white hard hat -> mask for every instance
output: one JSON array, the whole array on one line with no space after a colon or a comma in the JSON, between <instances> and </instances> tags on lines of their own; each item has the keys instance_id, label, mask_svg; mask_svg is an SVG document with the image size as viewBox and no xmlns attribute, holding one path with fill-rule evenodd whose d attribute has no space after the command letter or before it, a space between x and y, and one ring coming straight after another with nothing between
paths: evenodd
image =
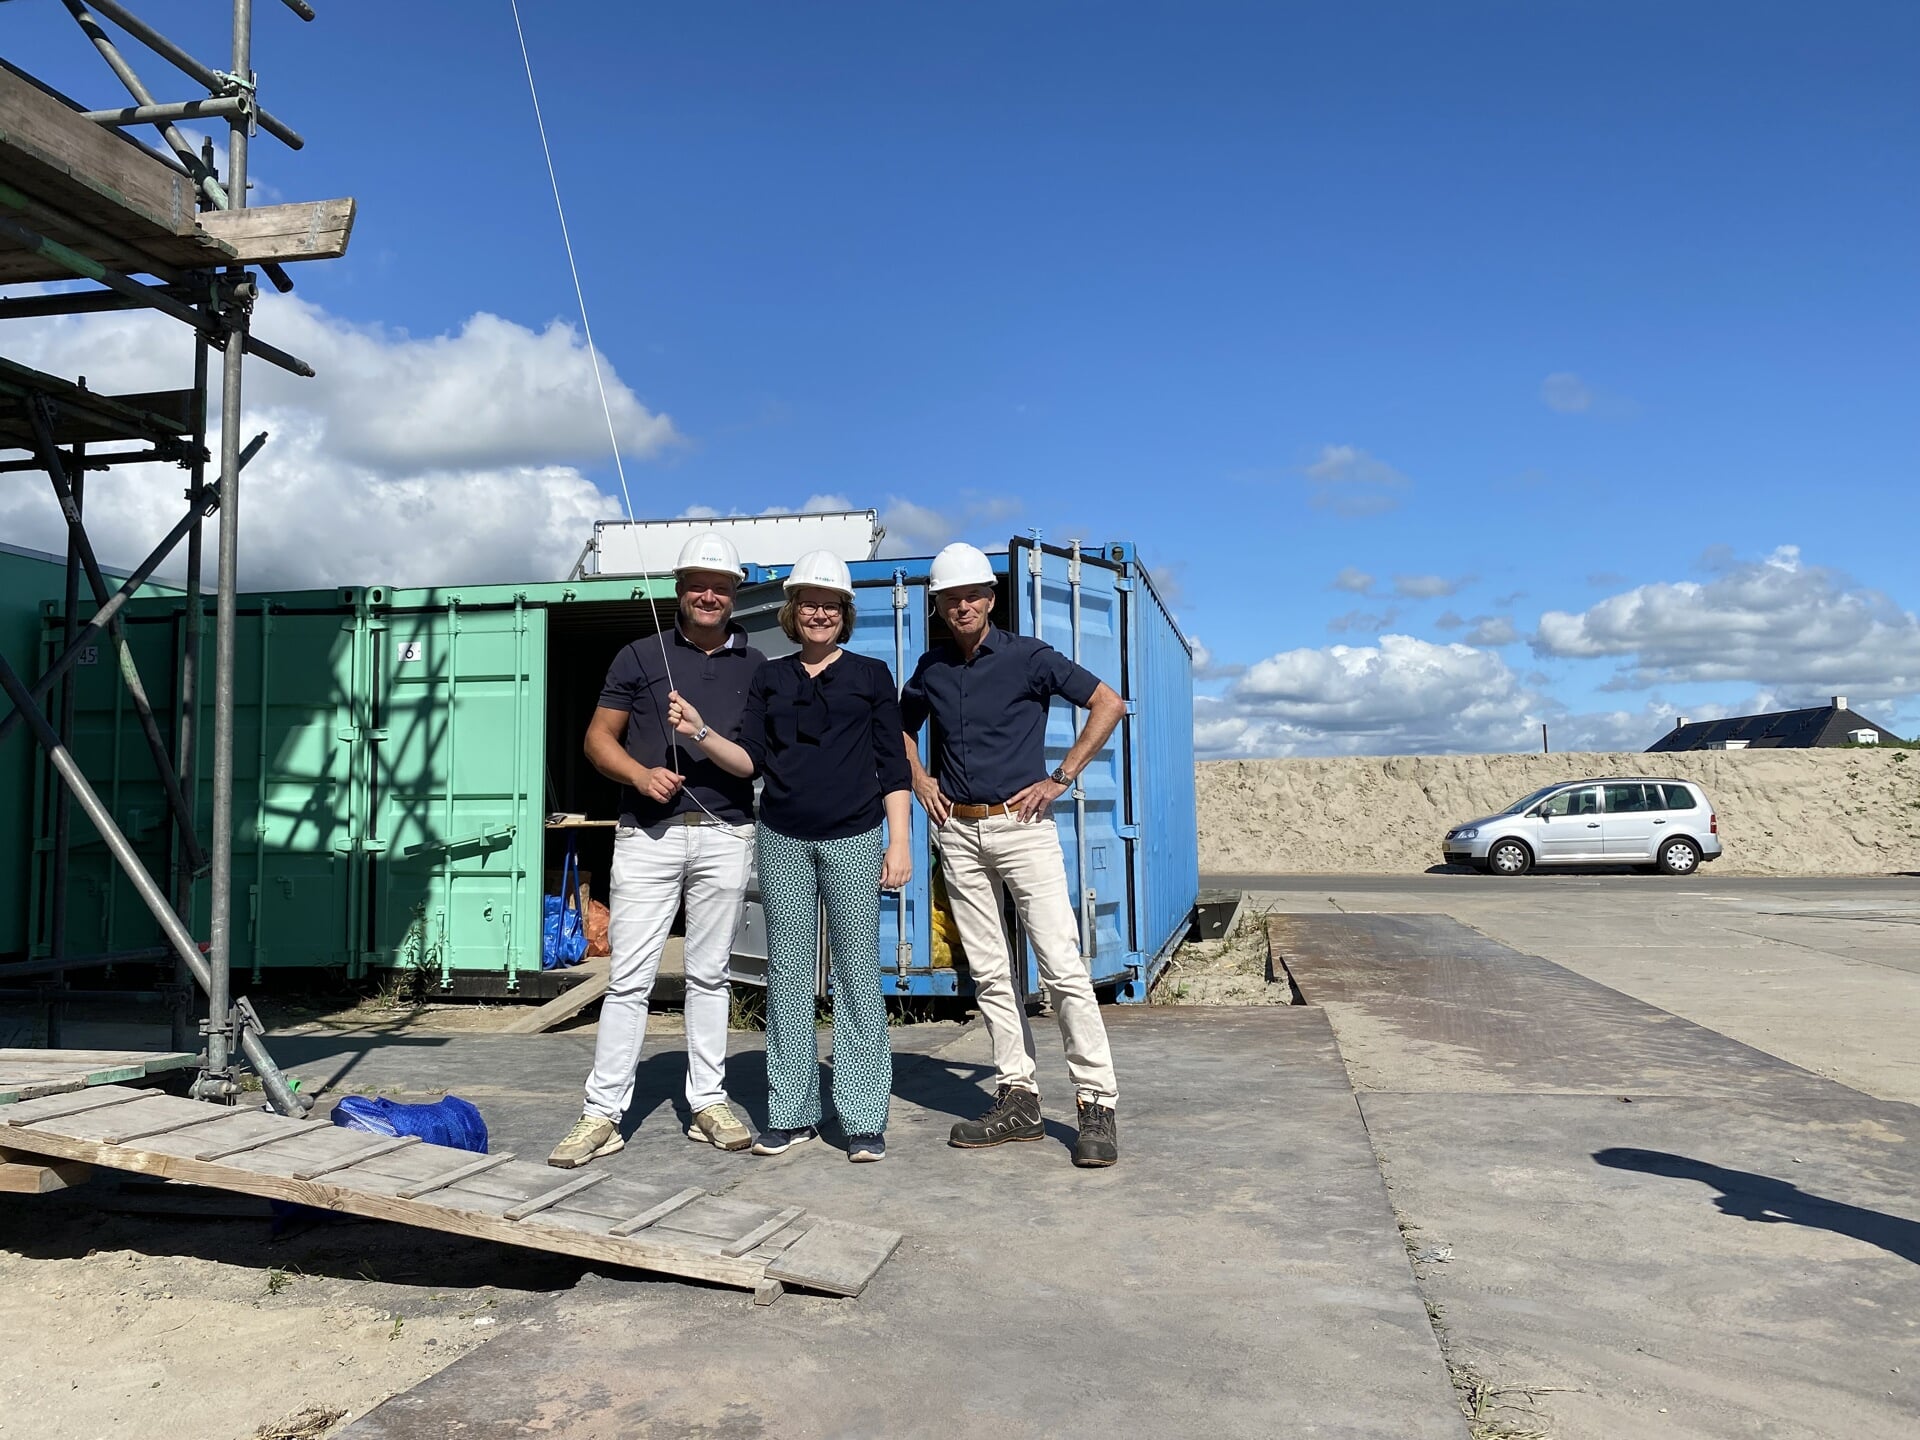
<instances>
[{"instance_id":1,"label":"white hard hat","mask_svg":"<svg viewBox=\"0 0 1920 1440\"><path fill-rule=\"evenodd\" d=\"M947 546L934 558L930 571L929 590L936 594L946 590L975 585L994 586L996 577L987 555L973 545L957 542Z\"/></svg>"},{"instance_id":2,"label":"white hard hat","mask_svg":"<svg viewBox=\"0 0 1920 1440\"><path fill-rule=\"evenodd\" d=\"M798 559L784 582L784 590L790 595L803 586L834 591L852 600L854 592L848 567L842 559L831 551L816 550L807 553Z\"/></svg>"},{"instance_id":3,"label":"white hard hat","mask_svg":"<svg viewBox=\"0 0 1920 1440\"><path fill-rule=\"evenodd\" d=\"M676 575L688 571L702 571L731 574L737 578L742 574L738 552L732 542L719 532L710 530L693 536L682 546L675 569Z\"/></svg>"}]
</instances>

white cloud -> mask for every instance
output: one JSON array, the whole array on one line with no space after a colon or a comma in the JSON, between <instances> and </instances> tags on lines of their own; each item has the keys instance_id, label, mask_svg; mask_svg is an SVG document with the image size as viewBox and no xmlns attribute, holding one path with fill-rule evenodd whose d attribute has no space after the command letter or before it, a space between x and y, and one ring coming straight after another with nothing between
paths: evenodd
<instances>
[{"instance_id":1,"label":"white cloud","mask_svg":"<svg viewBox=\"0 0 1920 1440\"><path fill-rule=\"evenodd\" d=\"M1335 646L1285 651L1254 664L1219 697L1200 697L1195 704L1196 744L1204 756L1435 752L1527 748L1544 707L1497 655L1460 644L1437 644L1406 635L1385 635L1372 647Z\"/></svg>"},{"instance_id":2,"label":"white cloud","mask_svg":"<svg viewBox=\"0 0 1920 1440\"><path fill-rule=\"evenodd\" d=\"M1375 577L1352 566L1342 568L1332 583L1332 588L1358 594L1368 593L1373 587Z\"/></svg>"},{"instance_id":3,"label":"white cloud","mask_svg":"<svg viewBox=\"0 0 1920 1440\"><path fill-rule=\"evenodd\" d=\"M1357 517L1378 514L1399 507L1411 482L1403 473L1365 451L1350 445L1323 445L1318 458L1303 469L1312 486L1312 506L1344 516Z\"/></svg>"},{"instance_id":4,"label":"white cloud","mask_svg":"<svg viewBox=\"0 0 1920 1440\"><path fill-rule=\"evenodd\" d=\"M1563 414L1585 413L1593 407L1595 395L1591 387L1576 374L1569 372L1557 372L1546 376L1540 387L1541 398L1548 408Z\"/></svg>"},{"instance_id":5,"label":"white cloud","mask_svg":"<svg viewBox=\"0 0 1920 1440\"><path fill-rule=\"evenodd\" d=\"M595 522L620 511L575 465L608 459L606 428L585 348L571 328L557 322L538 332L487 314L475 314L456 333L419 339L380 327L352 325L299 298L265 295L255 325L262 337L313 362L317 375L304 381L255 359L247 368L245 431L268 430L273 438L243 476L241 582L250 588L284 588L381 581L410 584L558 577L567 571ZM191 348L181 327L163 319L125 312L17 323L9 332L10 357L57 374L86 376L91 387L112 393L180 387L190 382ZM103 555L122 564L141 557L182 510L183 476L173 467L142 466L89 477L90 528ZM640 461L678 442L671 420L648 409L602 360L610 407L626 456ZM60 520L48 489L22 484L0 488L0 533L51 549L60 543Z\"/></svg>"},{"instance_id":6,"label":"white cloud","mask_svg":"<svg viewBox=\"0 0 1920 1440\"><path fill-rule=\"evenodd\" d=\"M1612 688L1644 688L1663 682L1740 682L1801 693L1834 691L1908 696L1920 692L1920 620L1877 590L1862 587L1834 571L1803 563L1797 547L1783 546L1762 561L1729 564L1712 580L1649 583L1609 597L1577 614L1554 610L1543 615L1531 645L1537 655L1564 658L1621 658Z\"/></svg>"},{"instance_id":7,"label":"white cloud","mask_svg":"<svg viewBox=\"0 0 1920 1440\"><path fill-rule=\"evenodd\" d=\"M1430 599L1453 596L1476 578L1470 575L1452 579L1437 575L1403 575L1395 575L1393 582L1394 593L1402 598L1419 599Z\"/></svg>"}]
</instances>

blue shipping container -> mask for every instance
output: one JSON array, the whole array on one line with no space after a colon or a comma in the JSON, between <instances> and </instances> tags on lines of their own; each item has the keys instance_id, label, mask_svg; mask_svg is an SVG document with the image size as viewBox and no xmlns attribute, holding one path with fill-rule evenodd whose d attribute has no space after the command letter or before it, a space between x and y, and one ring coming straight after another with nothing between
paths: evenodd
<instances>
[{"instance_id":1,"label":"blue shipping container","mask_svg":"<svg viewBox=\"0 0 1920 1440\"><path fill-rule=\"evenodd\" d=\"M1055 808L1071 892L1078 900L1083 947L1099 990L1122 1002L1143 1002L1190 924L1199 887L1193 758L1191 650L1128 543L1077 549L1017 539L1007 553L990 557L1001 580L994 622L1016 633L1037 635L1094 672L1127 701L1127 715L1114 737ZM902 680L938 631L927 586L930 559L855 562L856 626L847 648L885 661ZM882 915L883 984L888 993L922 996L969 994L965 975L934 963L930 850L924 812L914 806L915 878L897 900L889 896ZM778 587L743 589L737 617L771 655L794 648L777 629ZM1083 711L1059 701L1052 707L1047 733L1048 761L1058 764L1075 741ZM758 979L752 955L765 956L757 905L744 926L740 979ZM1039 993L1037 962L1023 943L1025 989ZM754 570L755 580L776 581L785 571L776 567Z\"/></svg>"}]
</instances>

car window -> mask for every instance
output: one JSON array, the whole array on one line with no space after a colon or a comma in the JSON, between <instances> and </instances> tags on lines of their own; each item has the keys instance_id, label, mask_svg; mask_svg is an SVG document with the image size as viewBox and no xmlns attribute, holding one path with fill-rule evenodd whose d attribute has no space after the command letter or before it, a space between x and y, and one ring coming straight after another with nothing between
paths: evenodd
<instances>
[{"instance_id":1,"label":"car window","mask_svg":"<svg viewBox=\"0 0 1920 1440\"><path fill-rule=\"evenodd\" d=\"M1500 813L1505 814L1520 814L1531 809L1545 796L1553 790L1554 786L1546 786L1528 794L1515 802Z\"/></svg>"},{"instance_id":2,"label":"car window","mask_svg":"<svg viewBox=\"0 0 1920 1440\"><path fill-rule=\"evenodd\" d=\"M1606 811L1610 814L1642 813L1651 808L1647 802L1647 787L1639 783L1615 783L1604 786Z\"/></svg>"},{"instance_id":3,"label":"car window","mask_svg":"<svg viewBox=\"0 0 1920 1440\"><path fill-rule=\"evenodd\" d=\"M1543 814L1555 818L1596 813L1598 808L1595 787L1588 786L1568 790L1555 795L1541 807Z\"/></svg>"},{"instance_id":4,"label":"car window","mask_svg":"<svg viewBox=\"0 0 1920 1440\"><path fill-rule=\"evenodd\" d=\"M1697 803L1694 795L1690 788L1682 784L1668 784L1663 786L1667 808L1677 810L1687 810L1695 808Z\"/></svg>"}]
</instances>

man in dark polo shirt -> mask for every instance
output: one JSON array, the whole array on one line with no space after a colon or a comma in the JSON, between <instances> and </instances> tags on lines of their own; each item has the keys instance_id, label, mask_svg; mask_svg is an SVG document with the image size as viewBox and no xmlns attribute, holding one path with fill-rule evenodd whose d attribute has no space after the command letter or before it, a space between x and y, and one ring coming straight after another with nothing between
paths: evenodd
<instances>
[{"instance_id":1,"label":"man in dark polo shirt","mask_svg":"<svg viewBox=\"0 0 1920 1440\"><path fill-rule=\"evenodd\" d=\"M979 1007L993 1045L998 1084L995 1102L980 1119L954 1124L949 1143L967 1149L1043 1138L1033 1037L1014 987L1000 896L1011 891L1062 1031L1080 1125L1073 1161L1083 1167L1109 1166L1117 1161L1116 1083L1106 1035L1080 939L1052 806L1105 744L1125 712L1125 702L1097 677L1038 639L1008 634L990 624L996 577L984 552L956 543L937 555L929 576L936 607L953 640L922 655L901 696L902 724L915 793L928 813ZM1054 694L1092 712L1078 739L1057 769L1047 772L1044 740L1049 703ZM932 773L921 764L916 735L929 715L934 721Z\"/></svg>"},{"instance_id":2,"label":"man in dark polo shirt","mask_svg":"<svg viewBox=\"0 0 1920 1440\"><path fill-rule=\"evenodd\" d=\"M569 1169L622 1148L621 1122L632 1099L654 982L671 923L684 899L688 1138L743 1151L753 1138L726 1100L724 1077L730 1000L729 961L742 910L753 843L753 785L722 770L696 745L682 745L666 724L668 693L676 688L696 705L710 728L734 740L752 676L765 658L730 621L741 571L735 548L715 531L689 540L676 565L677 625L671 634L634 641L615 657L585 739L585 756L599 771L622 786L610 889L610 985L601 1007L593 1069L586 1086L583 1114L549 1157L549 1164Z\"/></svg>"}]
</instances>

